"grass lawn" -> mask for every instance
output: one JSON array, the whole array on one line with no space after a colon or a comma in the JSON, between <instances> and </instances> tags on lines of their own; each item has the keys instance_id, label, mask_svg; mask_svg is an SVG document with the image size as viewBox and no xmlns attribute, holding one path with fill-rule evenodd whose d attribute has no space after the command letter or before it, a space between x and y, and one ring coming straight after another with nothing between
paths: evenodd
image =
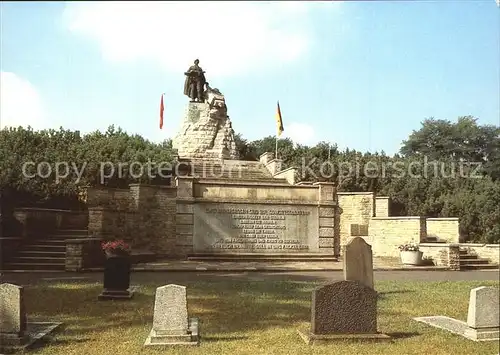
<instances>
[{"instance_id":1,"label":"grass lawn","mask_svg":"<svg viewBox=\"0 0 500 355\"><path fill-rule=\"evenodd\" d=\"M96 301L102 285L93 283L76 283L44 284L25 288L25 296L29 320L41 320L61 321L66 323L47 340L46 346L34 349L33 354L81 355L86 354L120 355L155 354L235 354L350 354L497 354L499 344L495 342L477 343L412 320L414 316L443 315L466 320L470 288L486 285L499 286L499 282L379 282L374 285L380 294L379 309L379 330L396 338L392 344L377 344L345 342L328 345L307 346L297 334L297 328L307 326L310 319L311 290L321 284L309 282L222 281L218 282L187 282L189 316L199 317L201 322L201 346L194 348L154 349L142 347L152 325L155 288L160 285L142 285L131 301Z\"/></svg>"}]
</instances>

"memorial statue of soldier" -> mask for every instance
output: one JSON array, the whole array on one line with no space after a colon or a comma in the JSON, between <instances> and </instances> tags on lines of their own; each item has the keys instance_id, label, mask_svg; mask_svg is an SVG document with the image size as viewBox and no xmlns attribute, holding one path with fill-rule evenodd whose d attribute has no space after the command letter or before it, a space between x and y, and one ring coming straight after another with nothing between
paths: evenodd
<instances>
[{"instance_id":1,"label":"memorial statue of soldier","mask_svg":"<svg viewBox=\"0 0 500 355\"><path fill-rule=\"evenodd\" d=\"M204 90L206 81L205 77L205 73L199 65L199 61L200 60L196 59L191 67L184 73L186 76L184 87L184 94L191 98L191 102L205 102L205 97Z\"/></svg>"}]
</instances>

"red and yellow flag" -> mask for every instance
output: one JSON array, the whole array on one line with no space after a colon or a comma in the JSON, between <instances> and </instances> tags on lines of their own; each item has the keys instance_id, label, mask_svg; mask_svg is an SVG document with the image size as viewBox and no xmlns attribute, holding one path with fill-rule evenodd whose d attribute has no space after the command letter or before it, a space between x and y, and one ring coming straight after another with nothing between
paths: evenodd
<instances>
[{"instance_id":1,"label":"red and yellow flag","mask_svg":"<svg viewBox=\"0 0 500 355\"><path fill-rule=\"evenodd\" d=\"M277 103L276 124L277 122L277 134L279 137L284 130L282 117L280 108L279 101Z\"/></svg>"},{"instance_id":2,"label":"red and yellow flag","mask_svg":"<svg viewBox=\"0 0 500 355\"><path fill-rule=\"evenodd\" d=\"M160 122L159 126L161 130L163 126L163 118L164 108L163 93L161 97L160 108Z\"/></svg>"}]
</instances>

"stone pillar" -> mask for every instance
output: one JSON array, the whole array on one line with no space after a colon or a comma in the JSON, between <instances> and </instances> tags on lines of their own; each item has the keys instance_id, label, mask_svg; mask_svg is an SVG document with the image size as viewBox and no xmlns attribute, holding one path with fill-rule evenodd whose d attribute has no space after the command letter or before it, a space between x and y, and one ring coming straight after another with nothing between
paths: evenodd
<instances>
[{"instance_id":1,"label":"stone pillar","mask_svg":"<svg viewBox=\"0 0 500 355\"><path fill-rule=\"evenodd\" d=\"M339 235L335 233L335 217L337 208L335 187L333 183L318 182L313 184L318 187L319 226L318 234L319 238L319 245L320 251L330 253L338 256L340 253L340 244Z\"/></svg>"},{"instance_id":2,"label":"stone pillar","mask_svg":"<svg viewBox=\"0 0 500 355\"><path fill-rule=\"evenodd\" d=\"M269 152L264 152L259 158L260 163L267 165L273 158L273 153Z\"/></svg>"},{"instance_id":3,"label":"stone pillar","mask_svg":"<svg viewBox=\"0 0 500 355\"><path fill-rule=\"evenodd\" d=\"M88 218L88 236L102 237L104 234L104 230L105 216L106 210L102 207L89 207L88 210L89 215Z\"/></svg>"},{"instance_id":4,"label":"stone pillar","mask_svg":"<svg viewBox=\"0 0 500 355\"><path fill-rule=\"evenodd\" d=\"M28 212L26 211L17 211L15 210L13 214L14 215L14 219L19 223L20 227L20 235L23 239L28 237L29 231L29 219Z\"/></svg>"},{"instance_id":5,"label":"stone pillar","mask_svg":"<svg viewBox=\"0 0 500 355\"><path fill-rule=\"evenodd\" d=\"M267 163L266 167L271 174L274 175L278 173L282 170L282 160L280 159L273 159Z\"/></svg>"},{"instance_id":6,"label":"stone pillar","mask_svg":"<svg viewBox=\"0 0 500 355\"><path fill-rule=\"evenodd\" d=\"M176 221L176 248L178 256L185 256L190 253L193 253L194 249L194 190L194 182L192 177L177 177L176 181L177 189Z\"/></svg>"},{"instance_id":7,"label":"stone pillar","mask_svg":"<svg viewBox=\"0 0 500 355\"><path fill-rule=\"evenodd\" d=\"M460 248L458 244L449 244L448 249L448 256L447 265L450 271L451 270L456 271L460 271L461 267L460 266Z\"/></svg>"},{"instance_id":8,"label":"stone pillar","mask_svg":"<svg viewBox=\"0 0 500 355\"><path fill-rule=\"evenodd\" d=\"M381 196L375 198L375 216L373 217L389 217L389 205L390 201L389 197Z\"/></svg>"}]
</instances>

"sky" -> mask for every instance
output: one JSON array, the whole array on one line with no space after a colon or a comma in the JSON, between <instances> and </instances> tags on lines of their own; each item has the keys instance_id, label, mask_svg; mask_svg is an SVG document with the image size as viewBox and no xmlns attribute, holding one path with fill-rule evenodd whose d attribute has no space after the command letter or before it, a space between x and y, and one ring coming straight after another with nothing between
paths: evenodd
<instances>
[{"instance_id":1,"label":"sky","mask_svg":"<svg viewBox=\"0 0 500 355\"><path fill-rule=\"evenodd\" d=\"M276 134L275 111L279 99L284 125L283 139L288 137L301 144L313 145L322 141L362 151L396 153L404 140L427 118L455 120L460 116L471 115L477 117L480 124L500 125L500 9L495 0L445 0L437 1L262 2L0 2L0 95L0 128L22 125L40 129L61 127L86 133L113 125L156 142L173 137L179 129L189 98L183 95L184 73L197 57L211 86L224 93L233 129L249 141ZM165 102L164 127L159 129L159 104L163 92Z\"/></svg>"}]
</instances>

